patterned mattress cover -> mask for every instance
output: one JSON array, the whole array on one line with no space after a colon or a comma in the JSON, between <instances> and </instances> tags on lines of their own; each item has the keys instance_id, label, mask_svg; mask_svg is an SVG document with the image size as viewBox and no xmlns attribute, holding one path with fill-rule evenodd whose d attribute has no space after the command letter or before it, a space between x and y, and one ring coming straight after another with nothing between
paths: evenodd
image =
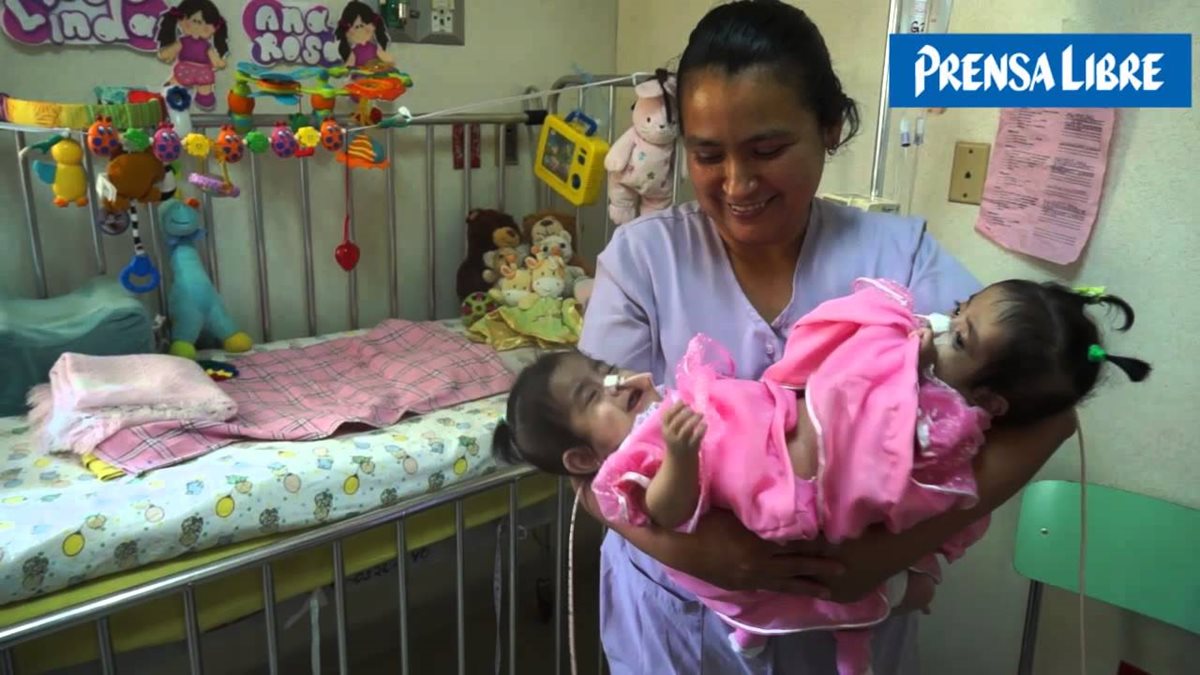
<instances>
[{"instance_id":1,"label":"patterned mattress cover","mask_svg":"<svg viewBox=\"0 0 1200 675\"><path fill-rule=\"evenodd\" d=\"M390 427L310 442L260 442L235 444L190 461L143 475L101 482L74 457L46 456L33 453L24 417L0 418L0 606L51 592L88 580L193 552L338 520L482 475L494 467L490 451L491 433L504 408L506 396L498 395L406 419ZM527 348L499 353L505 364L515 372L532 360L536 352ZM259 345L255 349L276 349L310 344L354 333L343 333ZM221 352L208 352L204 357L222 359ZM462 333L458 321L445 323Z\"/></svg>"}]
</instances>

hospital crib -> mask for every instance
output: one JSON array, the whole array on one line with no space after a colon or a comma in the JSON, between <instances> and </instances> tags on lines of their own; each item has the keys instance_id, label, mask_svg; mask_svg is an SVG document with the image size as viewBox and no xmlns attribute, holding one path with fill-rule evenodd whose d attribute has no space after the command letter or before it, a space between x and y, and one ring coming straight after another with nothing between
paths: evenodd
<instances>
[{"instance_id":1,"label":"hospital crib","mask_svg":"<svg viewBox=\"0 0 1200 675\"><path fill-rule=\"evenodd\" d=\"M548 530L552 530L554 651L543 658L559 673L567 666L567 608L568 532L573 496L568 482L537 475L531 468L502 468L470 480L317 527L208 551L183 562L171 561L155 577L135 583L116 578L107 591L73 601L70 587L38 600L47 610L6 620L0 607L0 674L25 672L20 650L40 643L39 653L63 651L92 654L102 673L116 673L116 653L180 640L186 644L188 673L204 673L201 644L206 632L203 604L230 601L228 594L258 595L226 612L225 623L261 615L264 640L260 653L270 674L281 673L279 601L285 573L302 564L320 572L287 589L294 598L314 588L332 586L339 673L350 671L347 578L351 571L380 564L383 550L393 557L398 584L393 597L399 617L399 672L409 673L409 636L413 618L408 613L410 551L443 539L454 541L455 598L445 598L444 606L454 606L455 672L467 673L464 571L466 538L470 529L497 523L503 558L507 634L501 652L505 672L517 673L518 635L518 588L517 554L523 514L549 504ZM465 149L472 147L472 124L495 130L495 201L487 204L474 188L479 178L468 160L463 162L461 215L476 207L505 208L511 174L505 165L506 125L526 127L528 154L511 173L533 184L536 209L556 206L548 188L536 183L530 166L542 113L560 111L559 90L586 83L578 75L558 79L547 98L525 101L524 112L466 113L417 119L408 127L379 132L391 164L384 172L383 207L386 226L386 317L402 317L397 184L397 149L402 143L423 142L422 164L424 200L425 319L432 321L450 312L437 294L440 264L446 260L447 225L438 226L436 210L439 130L463 124ZM254 302L259 343L271 342L273 333L265 211L269 208L264 188L277 160L248 153L247 160L232 170L244 191L236 202L249 210L250 257L254 263L255 293L234 295L226 285L217 244L231 221L214 216L214 201L205 194L202 203L207 271L230 303ZM289 191L299 196L297 228L302 242L302 282L287 292L303 296L303 334L320 335L313 208L332 198L326 189L314 194L313 167L301 160ZM18 179L36 298L51 295L43 244L44 193L36 194L28 161L19 160ZM602 199L596 206L576 209L581 252L593 257L612 232ZM151 311L165 314L166 288L170 282L155 209L147 209L141 233L165 277L157 292L141 296ZM119 644L115 616L148 607L146 623L178 623L183 628ZM72 217L90 219L94 272L105 277L116 273L93 206ZM346 275L346 321L351 330L360 329L360 284L358 267ZM616 115L617 101L630 81L605 86L609 141L625 119ZM192 126L210 132L228 121L224 115L195 115ZM453 262L456 267L467 244L459 215L449 219L456 229ZM286 116L259 114L252 119L256 128L268 129ZM37 140L19 131L10 134L18 151ZM424 519L422 532L416 536L413 523ZM595 555L594 551L576 551L576 558ZM579 107L585 104L584 89L578 89ZM84 168L94 176L90 153ZM350 181L370 180L353 171ZM594 667L603 671L602 656Z\"/></svg>"}]
</instances>

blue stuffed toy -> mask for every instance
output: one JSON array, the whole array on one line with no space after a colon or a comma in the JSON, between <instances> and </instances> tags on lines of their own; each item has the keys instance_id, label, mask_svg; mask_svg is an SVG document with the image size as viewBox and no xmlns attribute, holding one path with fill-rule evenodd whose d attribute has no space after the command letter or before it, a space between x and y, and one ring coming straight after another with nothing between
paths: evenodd
<instances>
[{"instance_id":1,"label":"blue stuffed toy","mask_svg":"<svg viewBox=\"0 0 1200 675\"><path fill-rule=\"evenodd\" d=\"M248 351L254 343L248 334L239 330L235 322L229 315L220 296L208 276L195 243L203 237L203 229L198 225L199 215L197 209L182 200L172 199L160 207L160 221L170 252L170 263L173 279L168 295L172 340L168 353L193 360L196 355L196 343L203 331L221 341L226 352L239 353Z\"/></svg>"}]
</instances>

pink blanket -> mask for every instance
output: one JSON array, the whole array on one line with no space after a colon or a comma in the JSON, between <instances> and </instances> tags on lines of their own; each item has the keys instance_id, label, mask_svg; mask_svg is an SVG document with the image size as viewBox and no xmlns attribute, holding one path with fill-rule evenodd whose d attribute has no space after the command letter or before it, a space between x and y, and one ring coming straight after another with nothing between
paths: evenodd
<instances>
[{"instance_id":1,"label":"pink blanket","mask_svg":"<svg viewBox=\"0 0 1200 675\"><path fill-rule=\"evenodd\" d=\"M493 349L473 343L437 323L386 320L364 335L337 339L301 348L257 352L234 360L240 376L219 384L237 404L238 415L227 422L155 422L124 429L101 442L95 455L133 475L191 459L240 440L315 440L333 435L343 424L358 423L380 428L394 423L407 413L423 413L506 391L513 379Z\"/></svg>"}]
</instances>

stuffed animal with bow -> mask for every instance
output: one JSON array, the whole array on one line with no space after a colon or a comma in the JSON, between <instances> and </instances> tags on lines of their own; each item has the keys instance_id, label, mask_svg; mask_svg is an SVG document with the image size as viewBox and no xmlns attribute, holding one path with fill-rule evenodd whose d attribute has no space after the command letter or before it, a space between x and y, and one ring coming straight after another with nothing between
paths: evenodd
<instances>
[{"instance_id":1,"label":"stuffed animal with bow","mask_svg":"<svg viewBox=\"0 0 1200 675\"><path fill-rule=\"evenodd\" d=\"M633 107L632 124L611 147L605 159L605 168L609 172L608 191L610 219L617 225L624 224L643 214L669 207L672 199L674 149L678 133L677 115L674 108L675 79L664 76L638 84L634 89L638 99Z\"/></svg>"},{"instance_id":2,"label":"stuffed animal with bow","mask_svg":"<svg viewBox=\"0 0 1200 675\"><path fill-rule=\"evenodd\" d=\"M204 234L199 225L199 214L193 206L180 200L170 200L160 208L160 226L167 238L173 280L168 297L172 338L169 353L186 358L195 358L197 341L203 332L221 341L225 352L237 353L249 351L253 343L249 335L239 330L206 272L195 242Z\"/></svg>"}]
</instances>

